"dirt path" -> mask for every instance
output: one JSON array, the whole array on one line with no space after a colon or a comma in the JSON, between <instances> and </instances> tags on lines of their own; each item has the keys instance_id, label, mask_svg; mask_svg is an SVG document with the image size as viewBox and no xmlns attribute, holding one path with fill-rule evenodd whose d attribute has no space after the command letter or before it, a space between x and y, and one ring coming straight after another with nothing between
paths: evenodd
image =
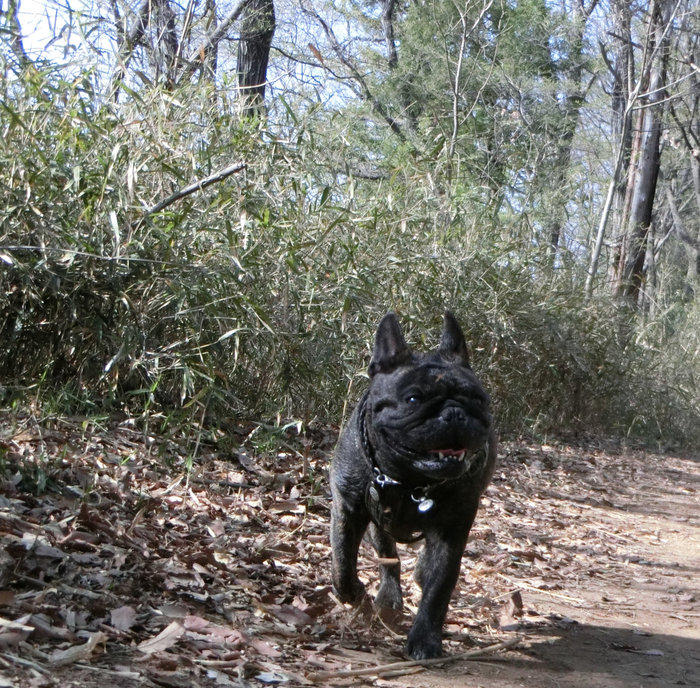
<instances>
[{"instance_id":1,"label":"dirt path","mask_svg":"<svg viewBox=\"0 0 700 688\"><path fill-rule=\"evenodd\" d=\"M535 466L523 490L515 488L529 506L521 523L533 542L539 538L531 521L538 521L538 503L542 502L542 513L557 515L549 524L542 522L539 539L547 542L550 566L562 561L560 584L553 590L545 591L550 576L517 576L525 611L518 628L526 637L524 651L514 650L497 662L451 667L440 676L434 674L387 684L424 687L456 685L508 688L517 686L626 688L700 685L700 464L693 460L638 453L608 454L569 449L528 448L519 467ZM503 498L503 485L497 484L490 496L497 507ZM518 500L512 492L505 500ZM509 488L519 481L507 480ZM551 473L552 463L560 464Z\"/></svg>"},{"instance_id":2,"label":"dirt path","mask_svg":"<svg viewBox=\"0 0 700 688\"><path fill-rule=\"evenodd\" d=\"M404 636L419 596L410 579L417 549L403 549L407 611L396 619L379 621L369 609L355 611L336 603L329 588L328 507L325 474L332 437L320 431L301 443L290 436L288 452L262 452L247 429L216 444L200 445L191 472L184 470L193 449L185 440L150 437L126 424L100 428L65 420L49 428L7 419L0 431L0 688L59 686L157 686L372 685L399 688L622 687L700 686L700 461L635 451L503 443L496 479L487 492L464 558L463 573L447 620L445 650L451 655L517 637L520 643L508 651L428 669L403 669L397 674L343 678L341 672L401 661ZM366 548L361 573L370 588L376 583L376 566Z\"/></svg>"}]
</instances>

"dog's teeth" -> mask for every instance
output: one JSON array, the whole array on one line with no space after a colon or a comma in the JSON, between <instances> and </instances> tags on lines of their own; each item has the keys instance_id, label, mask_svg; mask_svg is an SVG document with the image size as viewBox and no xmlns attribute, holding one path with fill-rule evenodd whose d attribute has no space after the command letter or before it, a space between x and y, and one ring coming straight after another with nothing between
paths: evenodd
<instances>
[{"instance_id":1,"label":"dog's teeth","mask_svg":"<svg viewBox=\"0 0 700 688\"><path fill-rule=\"evenodd\" d=\"M459 452L453 451L443 451L437 450L433 453L437 454L440 461L451 460L455 460L459 462L464 462L468 455L468 451L464 450Z\"/></svg>"}]
</instances>

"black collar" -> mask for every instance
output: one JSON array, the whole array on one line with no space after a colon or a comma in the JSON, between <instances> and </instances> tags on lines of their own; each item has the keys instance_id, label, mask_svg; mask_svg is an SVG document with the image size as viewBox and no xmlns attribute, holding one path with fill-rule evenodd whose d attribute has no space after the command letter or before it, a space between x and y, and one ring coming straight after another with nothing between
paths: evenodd
<instances>
[{"instance_id":1,"label":"black collar","mask_svg":"<svg viewBox=\"0 0 700 688\"><path fill-rule=\"evenodd\" d=\"M436 502L429 495L434 489L448 481L442 480L425 486L413 487L407 486L382 471L378 464L374 450L370 442L366 422L366 409L368 394L360 401L359 416L360 432L363 452L373 473L373 480L367 485L365 501L374 522L401 542L414 542L424 538L423 530L408 533L403 531L396 517L397 512L404 511L408 504L413 503L419 516L427 515L433 508Z\"/></svg>"}]
</instances>

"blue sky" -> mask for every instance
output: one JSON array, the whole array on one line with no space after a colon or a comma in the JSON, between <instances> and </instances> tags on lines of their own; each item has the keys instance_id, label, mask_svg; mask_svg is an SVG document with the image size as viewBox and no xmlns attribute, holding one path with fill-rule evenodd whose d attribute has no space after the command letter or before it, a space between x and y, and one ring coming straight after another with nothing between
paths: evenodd
<instances>
[{"instance_id":1,"label":"blue sky","mask_svg":"<svg viewBox=\"0 0 700 688\"><path fill-rule=\"evenodd\" d=\"M53 29L59 10L53 3L48 3L41 0L20 0L19 20L21 25L25 50L33 57L38 57L53 35Z\"/></svg>"}]
</instances>

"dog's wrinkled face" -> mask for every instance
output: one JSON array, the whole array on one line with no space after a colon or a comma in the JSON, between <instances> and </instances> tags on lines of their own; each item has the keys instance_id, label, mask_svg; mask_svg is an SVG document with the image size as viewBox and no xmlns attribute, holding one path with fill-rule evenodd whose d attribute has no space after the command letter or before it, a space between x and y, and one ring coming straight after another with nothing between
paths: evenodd
<instances>
[{"instance_id":1,"label":"dog's wrinkled face","mask_svg":"<svg viewBox=\"0 0 700 688\"><path fill-rule=\"evenodd\" d=\"M490 434L492 420L489 408L489 398L469 366L468 356L463 334L451 314L446 315L442 339L438 351L417 356L410 351L402 336L396 317L391 313L381 322L377 333L370 371L372 382L367 401L368 426L371 430L369 439L381 462L381 467L387 474L400 479L419 482L427 480L454 479L469 471L476 454L482 449Z\"/></svg>"}]
</instances>

